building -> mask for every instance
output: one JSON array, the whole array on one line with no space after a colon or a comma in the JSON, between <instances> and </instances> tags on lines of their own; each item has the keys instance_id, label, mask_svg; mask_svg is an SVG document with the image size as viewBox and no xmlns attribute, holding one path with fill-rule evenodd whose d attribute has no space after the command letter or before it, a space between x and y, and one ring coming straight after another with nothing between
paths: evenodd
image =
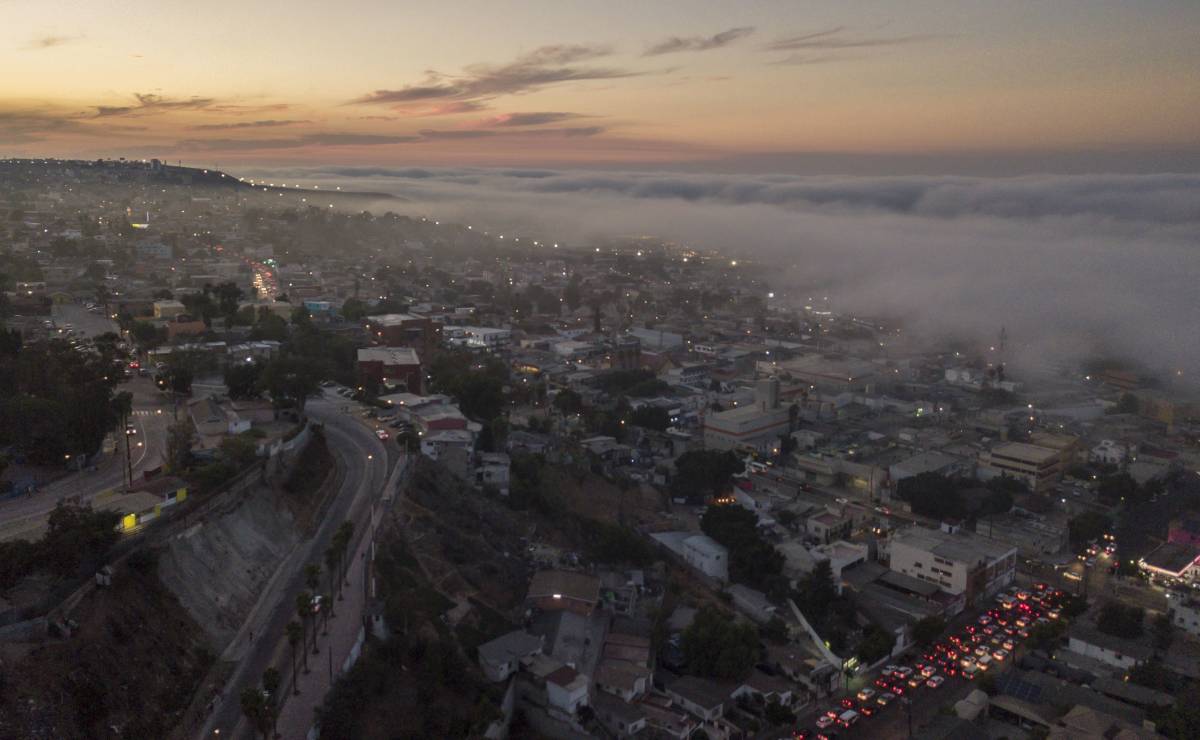
<instances>
[{"instance_id":1,"label":"building","mask_svg":"<svg viewBox=\"0 0 1200 740\"><path fill-rule=\"evenodd\" d=\"M358 375L363 383L375 386L402 386L408 393L421 394L423 375L418 352L410 347L370 347L357 350Z\"/></svg>"},{"instance_id":2,"label":"building","mask_svg":"<svg viewBox=\"0 0 1200 740\"><path fill-rule=\"evenodd\" d=\"M512 333L510 329L490 327L466 326L450 327L443 330L448 342L475 349L482 349L492 352L497 352L508 348L512 340Z\"/></svg>"},{"instance_id":3,"label":"building","mask_svg":"<svg viewBox=\"0 0 1200 740\"><path fill-rule=\"evenodd\" d=\"M756 382L755 399L753 404L707 415L703 420L704 443L709 449L728 450L751 449L764 452L776 448L780 438L788 433L792 425L793 413L790 408L780 403L778 378L770 378Z\"/></svg>"},{"instance_id":4,"label":"building","mask_svg":"<svg viewBox=\"0 0 1200 740\"><path fill-rule=\"evenodd\" d=\"M1072 625L1068 638L1068 649L1072 652L1096 660L1123 671L1128 670L1153 657L1153 650L1147 646L1135 641L1112 636L1083 625Z\"/></svg>"},{"instance_id":5,"label":"building","mask_svg":"<svg viewBox=\"0 0 1200 740\"><path fill-rule=\"evenodd\" d=\"M1015 575L1017 549L1012 545L961 531L949 526L936 530L915 525L895 533L890 544L890 569L936 585L951 595L963 595L967 604L972 604L992 596L1001 589L1012 583Z\"/></svg>"},{"instance_id":6,"label":"building","mask_svg":"<svg viewBox=\"0 0 1200 740\"><path fill-rule=\"evenodd\" d=\"M544 611L568 611L585 616L591 615L600 601L600 581L596 577L578 572L547 570L540 571L534 575L527 592L526 601L531 602L538 608Z\"/></svg>"},{"instance_id":7,"label":"building","mask_svg":"<svg viewBox=\"0 0 1200 740\"><path fill-rule=\"evenodd\" d=\"M1194 582L1200 577L1200 548L1193 545L1179 542L1167 542L1150 552L1138 562L1139 569L1154 579L1167 581Z\"/></svg>"},{"instance_id":8,"label":"building","mask_svg":"<svg viewBox=\"0 0 1200 740\"><path fill-rule=\"evenodd\" d=\"M1178 628L1186 631L1193 635L1200 636L1200 602L1187 598L1180 598L1177 594L1169 593L1167 595L1169 602L1168 610L1172 623Z\"/></svg>"},{"instance_id":9,"label":"building","mask_svg":"<svg viewBox=\"0 0 1200 740\"><path fill-rule=\"evenodd\" d=\"M589 682L587 677L577 672L574 668L565 665L546 677L545 681L548 704L548 709L569 721L574 719L579 709L588 704L589 696Z\"/></svg>"},{"instance_id":10,"label":"building","mask_svg":"<svg viewBox=\"0 0 1200 740\"><path fill-rule=\"evenodd\" d=\"M187 309L182 302L173 300L166 300L153 302L153 314L154 318L168 320L173 319L179 315L185 313Z\"/></svg>"},{"instance_id":11,"label":"building","mask_svg":"<svg viewBox=\"0 0 1200 740\"><path fill-rule=\"evenodd\" d=\"M698 534L683 540L682 547L683 558L687 563L701 572L719 581L724 582L728 580L728 552L725 547L706 535Z\"/></svg>"},{"instance_id":12,"label":"building","mask_svg":"<svg viewBox=\"0 0 1200 740\"><path fill-rule=\"evenodd\" d=\"M386 314L367 317L366 330L374 343L390 347L410 347L418 349L425 356L430 356L435 349L440 347L442 339L442 325L428 317L411 314Z\"/></svg>"},{"instance_id":13,"label":"building","mask_svg":"<svg viewBox=\"0 0 1200 740\"><path fill-rule=\"evenodd\" d=\"M475 442L475 435L467 429L446 429L421 434L420 441L420 449L422 454L433 460L437 460L450 449L461 450L469 453L473 450Z\"/></svg>"},{"instance_id":14,"label":"building","mask_svg":"<svg viewBox=\"0 0 1200 740\"><path fill-rule=\"evenodd\" d=\"M688 712L706 723L719 719L724 713L724 705L727 695L720 686L710 680L693 676L684 676L666 686L666 693L671 699Z\"/></svg>"},{"instance_id":15,"label":"building","mask_svg":"<svg viewBox=\"0 0 1200 740\"><path fill-rule=\"evenodd\" d=\"M979 456L979 477L986 479L1003 475L1018 479L1027 485L1031 491L1042 493L1050 491L1061 479L1066 466L1064 450L1023 443L1010 442L999 445Z\"/></svg>"},{"instance_id":16,"label":"building","mask_svg":"<svg viewBox=\"0 0 1200 740\"><path fill-rule=\"evenodd\" d=\"M485 676L493 682L502 682L518 670L523 660L542 653L543 645L543 637L528 634L522 630L516 630L479 646L477 650L479 662Z\"/></svg>"}]
</instances>

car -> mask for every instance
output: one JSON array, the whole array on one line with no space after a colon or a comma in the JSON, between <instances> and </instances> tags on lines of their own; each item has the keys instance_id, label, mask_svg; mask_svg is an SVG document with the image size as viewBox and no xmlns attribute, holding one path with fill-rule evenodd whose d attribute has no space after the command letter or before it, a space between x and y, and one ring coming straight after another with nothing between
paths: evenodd
<instances>
[{"instance_id":1,"label":"car","mask_svg":"<svg viewBox=\"0 0 1200 740\"><path fill-rule=\"evenodd\" d=\"M1002 662L1007 659L1010 654L1008 650L1001 648L996 650L992 653L992 657L998 662Z\"/></svg>"},{"instance_id":2,"label":"car","mask_svg":"<svg viewBox=\"0 0 1200 740\"><path fill-rule=\"evenodd\" d=\"M812 730L806 728L804 729L798 729L793 732L793 740L812 740L814 733Z\"/></svg>"},{"instance_id":3,"label":"car","mask_svg":"<svg viewBox=\"0 0 1200 740\"><path fill-rule=\"evenodd\" d=\"M959 662L963 669L970 667L975 665L976 659L972 656L966 656Z\"/></svg>"},{"instance_id":4,"label":"car","mask_svg":"<svg viewBox=\"0 0 1200 740\"><path fill-rule=\"evenodd\" d=\"M890 688L890 692L898 696L902 696L906 693L905 684L901 681L895 681Z\"/></svg>"},{"instance_id":5,"label":"car","mask_svg":"<svg viewBox=\"0 0 1200 740\"><path fill-rule=\"evenodd\" d=\"M938 688L945 682L945 678L940 675L935 675L928 678L926 682L926 686L934 689Z\"/></svg>"},{"instance_id":6,"label":"car","mask_svg":"<svg viewBox=\"0 0 1200 740\"><path fill-rule=\"evenodd\" d=\"M1011 652L1015 647L1015 642L1011 639L1005 639L1002 643L1001 647Z\"/></svg>"},{"instance_id":7,"label":"car","mask_svg":"<svg viewBox=\"0 0 1200 740\"><path fill-rule=\"evenodd\" d=\"M992 620L992 617L986 614L983 615L978 618L978 624L982 626L986 626L990 624Z\"/></svg>"},{"instance_id":8,"label":"car","mask_svg":"<svg viewBox=\"0 0 1200 740\"><path fill-rule=\"evenodd\" d=\"M887 664L881 671L881 675L885 677L889 677L893 675L894 672L898 670L899 666L892 664Z\"/></svg>"},{"instance_id":9,"label":"car","mask_svg":"<svg viewBox=\"0 0 1200 740\"><path fill-rule=\"evenodd\" d=\"M921 671L921 675L926 678L930 677L936 673L936 666L931 664L923 667Z\"/></svg>"},{"instance_id":10,"label":"car","mask_svg":"<svg viewBox=\"0 0 1200 740\"><path fill-rule=\"evenodd\" d=\"M904 679L912 675L913 671L911 667L906 666L902 666L897 668L893 671L893 676Z\"/></svg>"},{"instance_id":11,"label":"car","mask_svg":"<svg viewBox=\"0 0 1200 740\"><path fill-rule=\"evenodd\" d=\"M973 652L976 657L981 657L989 653L988 649L984 646L980 645L975 648Z\"/></svg>"},{"instance_id":12,"label":"car","mask_svg":"<svg viewBox=\"0 0 1200 740\"><path fill-rule=\"evenodd\" d=\"M386 441L390 438L390 434L384 429L376 429L375 433L378 439L382 441Z\"/></svg>"},{"instance_id":13,"label":"car","mask_svg":"<svg viewBox=\"0 0 1200 740\"><path fill-rule=\"evenodd\" d=\"M1024 601L1028 600L1031 594L1028 592L1023 590L1019 590L1016 594L1017 600Z\"/></svg>"},{"instance_id":14,"label":"car","mask_svg":"<svg viewBox=\"0 0 1200 740\"><path fill-rule=\"evenodd\" d=\"M876 699L877 704L882 707L886 707L887 706L896 699L896 695L889 692L885 692Z\"/></svg>"},{"instance_id":15,"label":"car","mask_svg":"<svg viewBox=\"0 0 1200 740\"><path fill-rule=\"evenodd\" d=\"M853 699L847 697L842 699L839 703L842 708L847 710L855 708L855 703Z\"/></svg>"},{"instance_id":16,"label":"car","mask_svg":"<svg viewBox=\"0 0 1200 740\"><path fill-rule=\"evenodd\" d=\"M994 661L991 655L983 655L977 659L976 665L979 670L987 671L992 666Z\"/></svg>"},{"instance_id":17,"label":"car","mask_svg":"<svg viewBox=\"0 0 1200 740\"><path fill-rule=\"evenodd\" d=\"M865 717L872 717L878 710L878 705L867 703L859 707L858 712Z\"/></svg>"},{"instance_id":18,"label":"car","mask_svg":"<svg viewBox=\"0 0 1200 740\"><path fill-rule=\"evenodd\" d=\"M855 724L859 719L859 712L852 710L848 710L840 715L837 722L843 727L848 728Z\"/></svg>"},{"instance_id":19,"label":"car","mask_svg":"<svg viewBox=\"0 0 1200 740\"><path fill-rule=\"evenodd\" d=\"M836 722L835 718L825 714L818 718L815 723L817 728L823 730L829 728Z\"/></svg>"},{"instance_id":20,"label":"car","mask_svg":"<svg viewBox=\"0 0 1200 740\"><path fill-rule=\"evenodd\" d=\"M866 687L859 691L857 694L858 701L866 702L870 701L877 693L874 688Z\"/></svg>"},{"instance_id":21,"label":"car","mask_svg":"<svg viewBox=\"0 0 1200 740\"><path fill-rule=\"evenodd\" d=\"M920 687L924 681L926 677L921 674L914 674L907 682L908 687L914 689Z\"/></svg>"},{"instance_id":22,"label":"car","mask_svg":"<svg viewBox=\"0 0 1200 740\"><path fill-rule=\"evenodd\" d=\"M323 595L313 595L311 602L311 608L313 614L318 614L321 610L323 602Z\"/></svg>"},{"instance_id":23,"label":"car","mask_svg":"<svg viewBox=\"0 0 1200 740\"><path fill-rule=\"evenodd\" d=\"M1057 609L1050 609L1047 613L1048 617L1053 620L1060 618L1061 612Z\"/></svg>"},{"instance_id":24,"label":"car","mask_svg":"<svg viewBox=\"0 0 1200 740\"><path fill-rule=\"evenodd\" d=\"M889 686L889 684L885 677L880 677L874 681L874 685L881 689L886 690Z\"/></svg>"},{"instance_id":25,"label":"car","mask_svg":"<svg viewBox=\"0 0 1200 740\"><path fill-rule=\"evenodd\" d=\"M983 630L984 634L990 637L990 636L994 635L997 631L996 627L992 625L987 625Z\"/></svg>"}]
</instances>

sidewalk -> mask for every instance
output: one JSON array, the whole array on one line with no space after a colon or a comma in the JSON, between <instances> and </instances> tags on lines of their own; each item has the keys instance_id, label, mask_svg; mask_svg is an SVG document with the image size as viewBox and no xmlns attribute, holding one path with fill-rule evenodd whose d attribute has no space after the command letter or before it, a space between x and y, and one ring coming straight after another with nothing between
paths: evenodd
<instances>
[{"instance_id":1,"label":"sidewalk","mask_svg":"<svg viewBox=\"0 0 1200 740\"><path fill-rule=\"evenodd\" d=\"M366 562L371 548L371 537L364 536L353 556L342 592L343 599L334 603L335 616L328 624L328 636L322 636L318 631L317 642L320 653L314 656L311 647L311 629L308 654L309 674L303 672L303 656L298 656L299 671L296 678L300 692L299 696L288 694L279 716L277 728L280 736L286 740L300 740L306 737L314 723L315 711L341 672L363 631L363 616L367 601L364 594L364 573L370 573ZM283 653L284 664L278 667L285 676L290 672L291 658L289 649ZM291 686L291 682L285 679L282 685Z\"/></svg>"}]
</instances>

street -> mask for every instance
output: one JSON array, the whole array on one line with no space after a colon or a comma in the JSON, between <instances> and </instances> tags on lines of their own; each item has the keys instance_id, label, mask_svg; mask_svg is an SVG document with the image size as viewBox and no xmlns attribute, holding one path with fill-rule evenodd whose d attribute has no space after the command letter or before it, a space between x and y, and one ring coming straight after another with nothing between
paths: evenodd
<instances>
[{"instance_id":1,"label":"street","mask_svg":"<svg viewBox=\"0 0 1200 740\"><path fill-rule=\"evenodd\" d=\"M129 465L136 481L142 472L160 467L165 455L167 430L172 420L171 404L158 390L150 378L134 376L117 389L133 394L133 414L128 421L136 433L128 437L130 447L127 460L124 437L119 429L113 434L93 467L69 474L38 489L30 495L0 502L0 541L23 538L32 540L40 537L45 527L48 514L63 500L87 505L101 493L123 488ZM68 304L53 307L55 320L60 328L70 323L78 334L89 336L115 330L115 324L102 316L88 312L82 305Z\"/></svg>"},{"instance_id":2,"label":"street","mask_svg":"<svg viewBox=\"0 0 1200 740\"><path fill-rule=\"evenodd\" d=\"M349 551L355 554L348 578L352 586L344 591L345 601L336 605L338 616L329 623L330 636L320 638L321 654L308 656L312 673L301 677L301 696L287 698L280 726L306 729L312 724L312 709L320 703L328 686L329 642L334 642L334 671L338 670L361 625L361 595L354 592L362 589L362 546L371 527L373 507L388 477L391 460L400 457L398 448L385 448L372 432L355 418L340 411L345 401L332 395L337 401L314 397L305 409L311 420L324 425L328 444L343 475L334 498L314 537L300 545L282 565L222 659L238 661L238 665L224 687L216 705L196 736L198 740L220 737L250 737L253 733L241 715L240 694L245 687L257 685L265 669L275 666L286 679L290 672L290 650L285 637L285 625L295 617L295 596L305 589L303 567L310 563L323 563L323 554L338 527L345 521L353 521L356 534ZM283 737L304 737L287 734Z\"/></svg>"}]
</instances>

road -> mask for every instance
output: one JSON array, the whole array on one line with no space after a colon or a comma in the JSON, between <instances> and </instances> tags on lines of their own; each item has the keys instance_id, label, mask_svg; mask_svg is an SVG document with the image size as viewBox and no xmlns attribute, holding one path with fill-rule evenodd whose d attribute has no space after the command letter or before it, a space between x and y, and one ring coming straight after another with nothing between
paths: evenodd
<instances>
[{"instance_id":1,"label":"road","mask_svg":"<svg viewBox=\"0 0 1200 740\"><path fill-rule=\"evenodd\" d=\"M95 470L84 470L66 475L45 486L28 496L0 502L0 541L22 538L37 539L45 529L47 516L61 500L69 500L84 504L92 503L99 493L124 488L127 462L124 440L118 431L109 438L116 444L106 443L106 450L94 465ZM150 378L134 377L120 386L118 390L133 393L133 414L129 421L136 433L130 436L129 459L136 479L142 471L159 467L165 456L167 430L172 420L172 410L169 401L157 389ZM61 328L70 323L78 334L89 336L115 330L113 322L76 305L54 306L54 319Z\"/></svg>"},{"instance_id":2,"label":"road","mask_svg":"<svg viewBox=\"0 0 1200 740\"><path fill-rule=\"evenodd\" d=\"M295 617L295 597L304 589L303 567L310 563L323 563L323 554L338 527L346 520L354 522L356 538L349 550L357 555L370 527L373 503L377 501L389 474L389 452L370 430L354 417L343 412L344 399L334 397L310 400L305 411L312 420L325 425L326 438L343 476L333 501L313 538L299 546L282 565L223 658L239 661L203 727L195 737L199 740L210 740L214 737L251 737L252 733L243 718L240 705L240 694L245 687L256 685L267 668L276 667L286 677L290 672L290 650L285 639L285 625ZM345 611L336 618L342 621L330 627L334 634L341 635L347 628L340 626L356 617L352 609L340 606ZM328 660L328 655L309 656L311 668L313 661ZM308 704L315 697L316 690L310 690L309 695L302 694ZM306 715L311 720L311 706Z\"/></svg>"}]
</instances>

